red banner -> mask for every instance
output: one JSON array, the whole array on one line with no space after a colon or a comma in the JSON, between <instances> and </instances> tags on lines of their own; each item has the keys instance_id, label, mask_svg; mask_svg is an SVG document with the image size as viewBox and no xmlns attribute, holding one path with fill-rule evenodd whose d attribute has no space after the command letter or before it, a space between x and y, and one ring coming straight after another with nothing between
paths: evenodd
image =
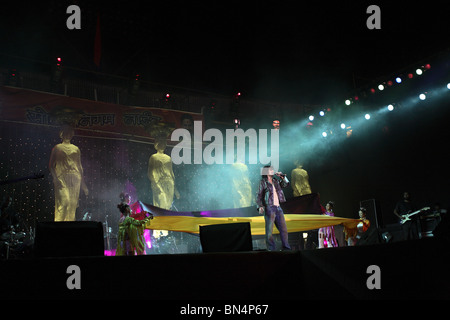
<instances>
[{"instance_id":1,"label":"red banner","mask_svg":"<svg viewBox=\"0 0 450 320\"><path fill-rule=\"evenodd\" d=\"M132 107L71 97L60 95L10 87L0 87L0 120L27 123L39 125L56 126L66 123L72 124L79 134L102 136L110 138L121 138L143 140L153 140L157 134L162 132L168 136L173 129L180 128L193 129L193 121L203 121L203 115L194 113L165 109L141 107Z\"/></svg>"}]
</instances>

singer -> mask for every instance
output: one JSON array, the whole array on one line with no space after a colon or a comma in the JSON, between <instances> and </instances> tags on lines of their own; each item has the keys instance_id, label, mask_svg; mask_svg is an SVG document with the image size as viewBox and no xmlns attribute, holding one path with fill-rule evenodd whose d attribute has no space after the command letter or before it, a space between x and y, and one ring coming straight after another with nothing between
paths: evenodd
<instances>
[{"instance_id":1,"label":"singer","mask_svg":"<svg viewBox=\"0 0 450 320\"><path fill-rule=\"evenodd\" d=\"M264 214L265 222L265 233L267 249L269 251L274 251L276 248L275 242L273 238L273 226L276 226L280 233L282 245L282 250L291 250L290 246L288 242L288 233L283 210L280 206L280 204L286 201L282 188L289 186L289 182L285 174L281 172L274 173L274 170L272 166L263 166L261 174L262 176L256 196L257 207L259 214Z\"/></svg>"}]
</instances>

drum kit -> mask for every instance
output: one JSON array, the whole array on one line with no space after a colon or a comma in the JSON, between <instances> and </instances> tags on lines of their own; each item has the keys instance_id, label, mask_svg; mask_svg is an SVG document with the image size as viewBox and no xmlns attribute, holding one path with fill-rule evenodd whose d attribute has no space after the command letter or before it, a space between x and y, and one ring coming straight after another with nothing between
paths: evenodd
<instances>
[{"instance_id":1,"label":"drum kit","mask_svg":"<svg viewBox=\"0 0 450 320\"><path fill-rule=\"evenodd\" d=\"M13 226L11 230L3 233L0 236L0 242L2 247L5 247L5 249L2 253L7 261L12 256L17 257L24 254L24 251L27 246L28 241L32 241L32 237L28 237L27 233L20 231L16 232ZM30 229L30 236L32 233Z\"/></svg>"}]
</instances>

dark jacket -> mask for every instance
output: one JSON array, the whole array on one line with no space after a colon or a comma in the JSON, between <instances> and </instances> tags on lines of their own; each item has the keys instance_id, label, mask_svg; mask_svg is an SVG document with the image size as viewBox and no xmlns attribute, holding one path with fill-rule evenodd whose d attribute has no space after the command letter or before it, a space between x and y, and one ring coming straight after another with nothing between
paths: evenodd
<instances>
[{"instance_id":1,"label":"dark jacket","mask_svg":"<svg viewBox=\"0 0 450 320\"><path fill-rule=\"evenodd\" d=\"M262 207L273 205L274 198L273 195L273 187L271 183L269 183L267 179L263 178L260 182L258 190L256 196L256 200L257 208ZM275 176L272 180L279 199L279 203L286 202L286 200L282 188L289 186L289 182L286 176L281 182Z\"/></svg>"}]
</instances>

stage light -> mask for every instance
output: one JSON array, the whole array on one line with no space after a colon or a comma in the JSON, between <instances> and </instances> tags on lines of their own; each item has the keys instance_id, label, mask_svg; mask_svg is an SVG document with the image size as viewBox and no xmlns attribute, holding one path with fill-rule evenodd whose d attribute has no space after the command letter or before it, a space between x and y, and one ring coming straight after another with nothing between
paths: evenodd
<instances>
[{"instance_id":1,"label":"stage light","mask_svg":"<svg viewBox=\"0 0 450 320\"><path fill-rule=\"evenodd\" d=\"M389 243L392 238L392 236L389 232L385 232L381 234L381 237L384 243Z\"/></svg>"},{"instance_id":2,"label":"stage light","mask_svg":"<svg viewBox=\"0 0 450 320\"><path fill-rule=\"evenodd\" d=\"M346 127L345 123L341 123L340 127L342 128L340 129L345 129Z\"/></svg>"},{"instance_id":3,"label":"stage light","mask_svg":"<svg viewBox=\"0 0 450 320\"><path fill-rule=\"evenodd\" d=\"M57 60L55 70L54 68L53 80L54 84L56 84L60 83L62 74L62 59L61 57L57 57L56 60Z\"/></svg>"},{"instance_id":4,"label":"stage light","mask_svg":"<svg viewBox=\"0 0 450 320\"><path fill-rule=\"evenodd\" d=\"M169 98L171 98L170 93L166 93L165 96L165 103L168 104L169 104L171 99Z\"/></svg>"},{"instance_id":5,"label":"stage light","mask_svg":"<svg viewBox=\"0 0 450 320\"><path fill-rule=\"evenodd\" d=\"M320 116L324 116L325 114L325 112L321 110L319 113Z\"/></svg>"},{"instance_id":6,"label":"stage light","mask_svg":"<svg viewBox=\"0 0 450 320\"><path fill-rule=\"evenodd\" d=\"M345 102L346 105L350 105L351 103L351 102L348 98Z\"/></svg>"},{"instance_id":7,"label":"stage light","mask_svg":"<svg viewBox=\"0 0 450 320\"><path fill-rule=\"evenodd\" d=\"M11 86L16 86L17 84L17 74L16 69L12 69L11 71L10 69L9 76L9 83L7 83Z\"/></svg>"},{"instance_id":8,"label":"stage light","mask_svg":"<svg viewBox=\"0 0 450 320\"><path fill-rule=\"evenodd\" d=\"M387 108L388 108L389 111L393 111L394 110L394 106L391 104L389 104Z\"/></svg>"},{"instance_id":9,"label":"stage light","mask_svg":"<svg viewBox=\"0 0 450 320\"><path fill-rule=\"evenodd\" d=\"M375 93L375 89L373 88L371 88L370 91L373 95Z\"/></svg>"},{"instance_id":10,"label":"stage light","mask_svg":"<svg viewBox=\"0 0 450 320\"><path fill-rule=\"evenodd\" d=\"M274 130L275 129L277 130L280 129L280 122L279 120L274 120L273 123Z\"/></svg>"},{"instance_id":11,"label":"stage light","mask_svg":"<svg viewBox=\"0 0 450 320\"><path fill-rule=\"evenodd\" d=\"M424 68L428 70L432 67L431 66L430 64L427 64L423 67L426 67Z\"/></svg>"},{"instance_id":12,"label":"stage light","mask_svg":"<svg viewBox=\"0 0 450 320\"><path fill-rule=\"evenodd\" d=\"M393 84L393 83L390 79L387 83L388 86L392 86Z\"/></svg>"},{"instance_id":13,"label":"stage light","mask_svg":"<svg viewBox=\"0 0 450 320\"><path fill-rule=\"evenodd\" d=\"M422 75L423 72L422 69L418 68L417 70L416 68L416 74L418 75Z\"/></svg>"},{"instance_id":14,"label":"stage light","mask_svg":"<svg viewBox=\"0 0 450 320\"><path fill-rule=\"evenodd\" d=\"M327 132L323 131L325 132L322 132L322 136L325 137L327 137Z\"/></svg>"},{"instance_id":15,"label":"stage light","mask_svg":"<svg viewBox=\"0 0 450 320\"><path fill-rule=\"evenodd\" d=\"M131 96L132 98L133 96L134 99L138 92L140 87L140 83L139 79L140 75L139 74L135 74L135 78L134 76L135 81L131 81L131 83L129 89L128 89Z\"/></svg>"},{"instance_id":16,"label":"stage light","mask_svg":"<svg viewBox=\"0 0 450 320\"><path fill-rule=\"evenodd\" d=\"M309 118L310 121L313 121L314 120L314 116L312 115L310 115Z\"/></svg>"},{"instance_id":17,"label":"stage light","mask_svg":"<svg viewBox=\"0 0 450 320\"><path fill-rule=\"evenodd\" d=\"M447 89L449 89L450 91L450 83L447 84Z\"/></svg>"},{"instance_id":18,"label":"stage light","mask_svg":"<svg viewBox=\"0 0 450 320\"><path fill-rule=\"evenodd\" d=\"M411 73L409 73L408 76L409 79L412 79L413 78L413 74Z\"/></svg>"},{"instance_id":19,"label":"stage light","mask_svg":"<svg viewBox=\"0 0 450 320\"><path fill-rule=\"evenodd\" d=\"M399 77L397 77L396 80L396 82L400 84L402 81L403 80Z\"/></svg>"},{"instance_id":20,"label":"stage light","mask_svg":"<svg viewBox=\"0 0 450 320\"><path fill-rule=\"evenodd\" d=\"M370 118L370 114L366 114L365 117L366 120L369 120Z\"/></svg>"},{"instance_id":21,"label":"stage light","mask_svg":"<svg viewBox=\"0 0 450 320\"><path fill-rule=\"evenodd\" d=\"M384 90L384 85L380 84L378 87L378 88L380 91Z\"/></svg>"},{"instance_id":22,"label":"stage light","mask_svg":"<svg viewBox=\"0 0 450 320\"><path fill-rule=\"evenodd\" d=\"M422 94L419 95L419 99L423 101L424 100L426 99L426 95L422 93Z\"/></svg>"}]
</instances>

